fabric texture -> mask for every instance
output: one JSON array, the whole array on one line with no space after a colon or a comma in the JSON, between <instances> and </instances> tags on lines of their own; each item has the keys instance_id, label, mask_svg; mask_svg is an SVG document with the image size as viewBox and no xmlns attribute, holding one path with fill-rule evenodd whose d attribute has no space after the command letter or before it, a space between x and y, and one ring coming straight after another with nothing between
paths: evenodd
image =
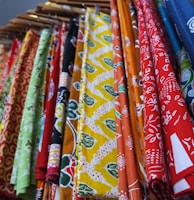
<instances>
[{"instance_id":1,"label":"fabric texture","mask_svg":"<svg viewBox=\"0 0 194 200\"><path fill-rule=\"evenodd\" d=\"M36 185L35 178L35 174L36 154L38 150L38 144L40 133L42 109L42 104L41 106L42 100L43 88L44 74L46 65L46 61L50 39L51 34L49 29L42 29L41 35L35 59L31 77L27 94L22 117L19 135L17 146L17 148L14 159L14 165L12 173L11 183L15 185L15 189L17 192L17 194L26 193L26 190L31 184Z\"/></svg>"},{"instance_id":2,"label":"fabric texture","mask_svg":"<svg viewBox=\"0 0 194 200\"><path fill-rule=\"evenodd\" d=\"M45 77L45 89L46 93L45 102L43 109L42 125L42 129L40 139L38 152L36 168L36 179L39 180L46 180L47 167L49 152L49 146L51 143L51 138L54 122L54 116L56 101L57 93L59 78L59 72L60 68L59 64L60 48L60 31L58 26L55 26L52 31L52 33L47 60L47 67Z\"/></svg>"},{"instance_id":3,"label":"fabric texture","mask_svg":"<svg viewBox=\"0 0 194 200\"><path fill-rule=\"evenodd\" d=\"M1 184L4 185L4 183L9 183L10 181L16 147L17 143L20 126L25 101L29 84L35 56L39 40L39 36L37 32L31 29L26 33L26 35L22 47L16 69L14 74L10 91L6 105L3 115L2 124L2 128L0 140L0 169L1 167L0 174Z\"/></svg>"},{"instance_id":4,"label":"fabric texture","mask_svg":"<svg viewBox=\"0 0 194 200\"><path fill-rule=\"evenodd\" d=\"M71 42L74 36L77 40L76 50L75 55L74 54L75 59L71 58L71 63L74 63L73 70L73 72L71 84L68 84L68 90L70 95L69 98L68 104L66 108L66 122L64 132L63 147L62 152L60 176L60 199L63 200L67 199L72 199L73 188L74 184L73 179L74 181L74 168L76 164L75 149L76 149L77 127L78 114L79 94L81 68L83 51L84 33L84 28L82 19L80 19L79 24L79 31L76 26L74 29L76 28L76 36L71 33L72 31L69 30L69 37L68 37ZM70 47L75 48L75 44L74 46L72 42L69 43ZM69 48L68 47L65 56L69 50Z\"/></svg>"},{"instance_id":5,"label":"fabric texture","mask_svg":"<svg viewBox=\"0 0 194 200\"><path fill-rule=\"evenodd\" d=\"M180 1L170 0L166 0L164 1L165 5L165 8L167 12L167 14L175 27L181 41L184 47L188 53L189 57L189 59L191 59L193 70L194 68L194 59L193 54L194 48L192 44L193 44L194 38L194 33L193 35L194 29L193 25L194 17L193 15L194 11L193 1L189 0L186 0L182 2Z\"/></svg>"},{"instance_id":6,"label":"fabric texture","mask_svg":"<svg viewBox=\"0 0 194 200\"><path fill-rule=\"evenodd\" d=\"M113 67L112 42L111 21L110 16L102 13L96 14L94 9L88 8L86 14L85 23L86 21L85 33L83 61L82 65L79 104L78 111L80 115L77 128L78 134L78 143L76 155L78 159L78 162L76 168L77 177L76 182L76 192L79 197L89 197L118 198L118 179L116 137L116 127L114 108L114 82Z\"/></svg>"},{"instance_id":7,"label":"fabric texture","mask_svg":"<svg viewBox=\"0 0 194 200\"><path fill-rule=\"evenodd\" d=\"M164 23L173 48L176 58L177 64L179 68L177 77L181 86L182 92L191 116L193 121L194 119L194 96L193 92L194 84L193 85L194 79L194 68L193 70L192 64L187 52L186 51L177 34L175 29L168 16L164 6L164 2L161 0L157 0L157 5L158 7Z\"/></svg>"},{"instance_id":8,"label":"fabric texture","mask_svg":"<svg viewBox=\"0 0 194 200\"><path fill-rule=\"evenodd\" d=\"M47 179L49 180L53 180L55 184L56 183L59 184L60 167L61 161L62 146L63 142L64 134L64 128L66 117L67 104L69 99L71 82L72 76L73 65L74 61L76 47L77 29L78 31L77 19L75 18L71 18L71 22L70 22L68 30L66 30L66 39L63 54L63 61L61 64L61 70L58 90L58 94L55 111L54 128L53 127L52 142L50 148L49 160L48 165Z\"/></svg>"},{"instance_id":9,"label":"fabric texture","mask_svg":"<svg viewBox=\"0 0 194 200\"><path fill-rule=\"evenodd\" d=\"M130 122L131 126L131 131L133 138L134 146L137 162L138 176L142 183L144 182L145 178L145 149L144 140L143 107L143 103L141 79L140 73L139 52L139 47L137 34L137 30L136 15L133 6L132 1L128 0L124 1L125 0L117 0L118 9L119 13L119 18L121 31L121 35L123 48L125 67L127 79L127 83L129 103Z\"/></svg>"},{"instance_id":10,"label":"fabric texture","mask_svg":"<svg viewBox=\"0 0 194 200\"><path fill-rule=\"evenodd\" d=\"M119 199L137 199L137 200L141 199L141 194L139 182L136 167L137 166L133 144L133 137L131 131L130 122L129 105L129 101L127 91L127 82L126 78L124 62L122 49L120 29L119 22L117 5L116 0L111 0L111 16L112 20L113 42L113 57L114 71L115 87L114 85L115 93L116 125L117 139L117 144L118 174Z\"/></svg>"},{"instance_id":11,"label":"fabric texture","mask_svg":"<svg viewBox=\"0 0 194 200\"><path fill-rule=\"evenodd\" d=\"M16 57L18 54L18 52L21 46L21 41L17 39L13 39L12 42L9 54L8 59L6 63L6 65L4 69L3 74L1 81L2 89L4 85L4 82L5 84L7 78L9 74L11 69ZM1 85L0 87L1 89Z\"/></svg>"},{"instance_id":12,"label":"fabric texture","mask_svg":"<svg viewBox=\"0 0 194 200\"><path fill-rule=\"evenodd\" d=\"M153 108L153 111L158 109L157 102L159 103L159 111L161 115L155 117L153 113L146 113L145 119L146 135L146 161L147 169L149 169L148 174L150 174L149 182L150 184L150 180L157 180L157 176L167 187L166 189L157 186L156 191L160 199L169 199L168 194L164 193L168 191L168 177L165 172L165 168L162 141L164 137L165 144L165 155L167 159L168 171L170 178L170 188L172 188L172 194L176 197L187 194L193 190L193 172L194 168L193 161L193 147L192 143L193 139L193 125L189 114L180 88L173 70L173 64L168 53L168 47L166 43L164 30L159 18L158 18L156 6L151 0L136 0L136 4L138 9L139 23L140 45L142 60L142 68L144 72L143 80L149 82L149 85L144 85L144 90L150 97L144 100L146 105ZM162 124L162 128L163 134L161 135L159 131L160 123ZM154 143L156 146L158 142L159 147L153 148ZM157 86L157 91L155 91L155 86ZM159 118L161 121L156 123ZM154 190L154 185L151 186Z\"/></svg>"}]
</instances>

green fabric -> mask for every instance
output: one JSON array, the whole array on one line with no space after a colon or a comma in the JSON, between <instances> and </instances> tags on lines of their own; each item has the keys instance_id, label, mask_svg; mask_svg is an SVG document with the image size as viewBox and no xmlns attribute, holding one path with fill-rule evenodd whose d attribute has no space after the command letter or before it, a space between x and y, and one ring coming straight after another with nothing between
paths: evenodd
<instances>
[{"instance_id":1,"label":"green fabric","mask_svg":"<svg viewBox=\"0 0 194 200\"><path fill-rule=\"evenodd\" d=\"M45 70L48 51L51 34L49 29L43 29L41 35L34 63L34 65L26 98L21 124L18 141L17 148L14 160L14 164L12 173L11 182L13 184L17 194L22 194L26 193L28 188L31 184L35 184L35 170L36 154L38 151L38 147L40 134L42 109L42 98L43 90L44 74Z\"/></svg>"}]
</instances>

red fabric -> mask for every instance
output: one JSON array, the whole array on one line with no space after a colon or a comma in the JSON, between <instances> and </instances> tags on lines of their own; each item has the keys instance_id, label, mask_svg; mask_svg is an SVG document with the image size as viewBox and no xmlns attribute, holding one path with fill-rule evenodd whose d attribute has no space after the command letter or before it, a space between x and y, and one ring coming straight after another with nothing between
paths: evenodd
<instances>
[{"instance_id":1,"label":"red fabric","mask_svg":"<svg viewBox=\"0 0 194 200\"><path fill-rule=\"evenodd\" d=\"M38 153L37 163L36 170L36 179L39 180L45 180L46 178L47 167L49 151L49 146L51 142L51 139L54 122L54 117L56 101L58 88L59 78L59 72L60 68L59 64L60 58L60 45L61 39L60 41L59 31L55 32L56 36L56 40L58 40L57 44L56 42L56 48L54 45L55 50L54 51L53 60L51 61L50 72L50 79L48 85L48 93L45 106L45 122L43 135L41 149Z\"/></svg>"},{"instance_id":2,"label":"red fabric","mask_svg":"<svg viewBox=\"0 0 194 200\"><path fill-rule=\"evenodd\" d=\"M31 74L33 67L34 60L39 40L39 36L37 32L33 30L28 30L28 37L25 37L22 47L17 65L12 83L11 90L7 100L4 112L2 123L2 131L0 134L0 175L0 184L2 188L2 192L5 188L9 188L10 193L13 187L10 184L10 179L12 171L13 164L15 152L17 144L18 137L22 115L26 97L30 79ZM1 187L0 190L1 192Z\"/></svg>"},{"instance_id":3,"label":"red fabric","mask_svg":"<svg viewBox=\"0 0 194 200\"><path fill-rule=\"evenodd\" d=\"M12 42L12 44L10 50L9 56L4 70L3 73L3 75L1 80L0 89L0 91L3 86L5 81L6 80L11 68L16 57L21 46L21 41L17 39L14 39Z\"/></svg>"},{"instance_id":4,"label":"red fabric","mask_svg":"<svg viewBox=\"0 0 194 200\"><path fill-rule=\"evenodd\" d=\"M145 120L146 142L146 153L148 182L153 189L155 188L158 194L159 198L168 199L168 194L161 194L164 193L165 188L161 191L162 188L155 187L154 182L163 183L163 187L168 181L165 168L164 155L163 156L164 149L162 142L162 137L164 138L165 144L165 155L167 159L167 163L170 177L170 181L172 193L175 197L178 197L194 190L194 178L192 173L194 172L194 147L193 126L184 100L173 70L173 65L167 49L164 30L159 18L158 18L156 6L152 0L135 0L138 13L139 29L140 45L141 61L143 76L143 84L145 100ZM160 124L161 123L163 131L163 135Z\"/></svg>"}]
</instances>

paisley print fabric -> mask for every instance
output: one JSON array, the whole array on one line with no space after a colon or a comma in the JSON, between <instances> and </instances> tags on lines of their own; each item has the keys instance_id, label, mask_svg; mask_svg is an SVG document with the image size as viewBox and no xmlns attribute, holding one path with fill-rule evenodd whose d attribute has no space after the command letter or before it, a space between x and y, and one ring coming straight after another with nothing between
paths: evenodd
<instances>
[{"instance_id":1,"label":"paisley print fabric","mask_svg":"<svg viewBox=\"0 0 194 200\"><path fill-rule=\"evenodd\" d=\"M79 98L79 89L81 69L83 50L84 32L84 28L82 19L80 19L79 26L79 30L77 29L78 27L73 27L76 31L76 36L72 35L72 31L69 30L69 39L71 42L71 38L76 37L77 39L76 51L74 56L75 58L73 62L73 56L71 62L74 63L73 70L73 72L71 84L69 84L70 88L68 88L69 94L70 94L68 104L66 110L67 110L66 115L66 121L64 135L62 154L61 162L60 179L60 199L63 200L67 199L72 199L73 180L74 174L74 169L76 162L75 153L77 133L76 132L77 128L78 112L77 113ZM75 48L75 46L70 43L69 42L70 47ZM69 49L68 47L66 53L70 50Z\"/></svg>"},{"instance_id":2,"label":"paisley print fabric","mask_svg":"<svg viewBox=\"0 0 194 200\"><path fill-rule=\"evenodd\" d=\"M144 74L143 76L145 83L143 87L147 98L145 96L145 106L150 108L154 111L159 112L158 116L153 113L146 113L145 118L146 144L146 161L148 177L148 183L158 179L165 184L167 188L158 187L160 185L157 185L157 195L161 198L168 199L168 194L163 193L168 191L168 177L165 171L163 140L164 137L166 150L165 154L170 177L170 185L173 189L172 193L175 197L187 194L188 193L193 190L193 172L194 168L193 145L193 125L184 100L182 94L181 90L176 79L172 64L167 49L164 31L157 14L156 5L151 0L135 0L138 10L139 28L141 56L141 63ZM160 133L161 123L163 134ZM154 185L151 186L155 190Z\"/></svg>"},{"instance_id":3,"label":"paisley print fabric","mask_svg":"<svg viewBox=\"0 0 194 200\"><path fill-rule=\"evenodd\" d=\"M136 168L137 163L136 162L134 149L133 144L133 139L131 131L130 123L129 104L127 92L126 76L125 71L121 41L120 29L119 22L116 0L111 0L111 14L112 20L113 42L113 52L114 74L115 84L114 88L117 95L115 98L116 120L117 144L118 151L117 155L118 163L118 176L119 180L118 184L119 194L119 199L130 199L130 197L137 200L141 199L141 195L138 177L137 173Z\"/></svg>"},{"instance_id":4,"label":"paisley print fabric","mask_svg":"<svg viewBox=\"0 0 194 200\"><path fill-rule=\"evenodd\" d=\"M0 140L0 174L2 185L5 183L9 183L10 181L13 164L14 158L20 126L23 110L30 79L33 66L34 60L39 40L39 36L37 32L31 29L27 33L23 43L22 47L17 64L17 67L14 73L14 77L12 83L9 95L7 100L6 105L3 116L2 124L2 128Z\"/></svg>"},{"instance_id":5,"label":"paisley print fabric","mask_svg":"<svg viewBox=\"0 0 194 200\"><path fill-rule=\"evenodd\" d=\"M78 141L76 153L78 160L76 168L77 177L76 182L76 192L79 197L93 197L116 198L118 197L118 179L116 137L116 126L114 108L114 85L113 66L112 43L111 21L110 16L102 13L96 15L94 9L88 8L86 14L86 19L84 50L81 74L80 91L78 111L80 115L77 128L78 134Z\"/></svg>"},{"instance_id":6,"label":"paisley print fabric","mask_svg":"<svg viewBox=\"0 0 194 200\"><path fill-rule=\"evenodd\" d=\"M11 180L11 183L15 185L15 189L17 192L17 194L26 193L26 189L31 185L29 184L35 184L35 171L36 153L38 149L38 143L40 134L42 107L42 101L44 74L46 65L46 61L50 39L51 34L49 29L43 29L38 46L33 69L26 98L20 129L16 152L15 154L14 163Z\"/></svg>"},{"instance_id":7,"label":"paisley print fabric","mask_svg":"<svg viewBox=\"0 0 194 200\"><path fill-rule=\"evenodd\" d=\"M57 93L59 78L59 71L60 67L59 67L60 45L60 36L59 31L60 31L58 26L55 26L53 29L47 59L47 66L45 78L45 90L46 92L44 108L43 107L42 127L41 136L39 145L37 161L36 168L36 179L39 180L46 180L47 165L48 161L49 150L49 146L51 142L52 128L53 130L54 120L54 116L56 101Z\"/></svg>"}]
</instances>

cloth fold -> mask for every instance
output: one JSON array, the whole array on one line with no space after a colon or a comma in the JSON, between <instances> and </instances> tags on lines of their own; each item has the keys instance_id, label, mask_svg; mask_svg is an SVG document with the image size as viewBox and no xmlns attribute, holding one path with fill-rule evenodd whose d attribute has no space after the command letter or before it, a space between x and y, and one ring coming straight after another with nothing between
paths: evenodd
<instances>
[{"instance_id":1,"label":"cloth fold","mask_svg":"<svg viewBox=\"0 0 194 200\"><path fill-rule=\"evenodd\" d=\"M138 12L140 41L141 46L140 46L142 58L141 61L142 68L145 73L143 79L150 83L149 87L145 85L143 86L145 90L152 98L147 99L146 101L147 106L151 106L157 111L157 101L159 104L159 111L161 115L155 116L151 113L146 114L147 118L145 126L149 126L151 122L159 119L162 126L163 133L161 138L160 132L156 131L159 127L159 122L148 129L146 136L148 146L159 143L159 148L147 151L146 159L147 161L147 165L152 171L147 172L151 175L149 180L157 180L157 176L165 184L168 182L164 173L163 153L162 144L162 137L165 142L165 155L167 159L168 172L170 176L170 188L174 197L178 197L183 196L193 191L194 187L193 177L194 167L193 142L193 125L185 102L174 72L173 62L170 55L169 56L168 46L165 39L166 35L158 15L156 6L154 2L150 0L135 0ZM158 192L163 188L158 188L157 194L158 194L160 198L169 199L168 193L162 197L163 192ZM157 92L154 92L154 86L157 85Z\"/></svg>"},{"instance_id":2,"label":"cloth fold","mask_svg":"<svg viewBox=\"0 0 194 200\"><path fill-rule=\"evenodd\" d=\"M130 120L129 107L129 103L127 89L127 83L123 58L120 29L118 15L118 11L117 7L116 0L111 0L111 17L112 21L113 43L113 53L114 75L115 102L116 122L117 142L118 176L119 181L118 183L119 195L119 199L132 199L137 200L142 199L136 166L137 166L133 144L133 137L131 131Z\"/></svg>"},{"instance_id":3,"label":"cloth fold","mask_svg":"<svg viewBox=\"0 0 194 200\"><path fill-rule=\"evenodd\" d=\"M111 21L110 16L102 13L96 14L94 9L90 8L87 8L85 19L86 25L85 30L84 51L81 75L79 103L78 111L80 116L78 122L77 130L78 132L78 142L76 152L76 154L78 161L76 168L77 177L76 184L76 192L78 197L103 198L118 198L118 180L117 159L116 130L116 126L114 108L114 82L113 65L112 40Z\"/></svg>"},{"instance_id":4,"label":"cloth fold","mask_svg":"<svg viewBox=\"0 0 194 200\"><path fill-rule=\"evenodd\" d=\"M19 136L17 144L17 148L14 159L14 164L12 172L11 183L15 185L14 187L18 194L22 193L26 193L26 190L31 184L36 185L35 176L35 172L36 156L38 149L38 144L40 133L42 109L42 100L43 88L44 74L46 66L46 61L50 39L51 34L49 29L43 29L41 33L40 39L34 62L34 65L31 76L28 90L24 107L19 134Z\"/></svg>"},{"instance_id":5,"label":"cloth fold","mask_svg":"<svg viewBox=\"0 0 194 200\"><path fill-rule=\"evenodd\" d=\"M39 38L39 34L34 30L30 29L26 34L25 38L24 38L22 46L16 68L14 74L10 90L5 107L3 115L2 124L2 130L0 134L1 135L0 140L0 180L2 186L5 182L10 184L10 181L12 170L17 143L23 111L24 106L28 89L36 52L38 46Z\"/></svg>"}]
</instances>

